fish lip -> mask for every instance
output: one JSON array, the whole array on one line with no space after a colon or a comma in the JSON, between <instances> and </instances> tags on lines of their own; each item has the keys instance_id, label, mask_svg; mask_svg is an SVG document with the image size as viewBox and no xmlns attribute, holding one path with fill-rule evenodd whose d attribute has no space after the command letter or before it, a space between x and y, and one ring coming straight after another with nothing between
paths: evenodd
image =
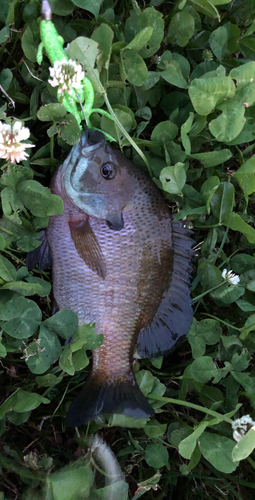
<instances>
[{"instance_id":1,"label":"fish lip","mask_svg":"<svg viewBox=\"0 0 255 500\"><path fill-rule=\"evenodd\" d=\"M100 131L88 129L88 130L82 132L79 142L74 145L64 163L62 169L62 180L61 180L63 188L70 200L73 202L73 196L79 193L73 185L72 178L72 174L77 165L80 161L83 156L87 161L95 149L96 150L104 146L106 141L104 134Z\"/></svg>"},{"instance_id":2,"label":"fish lip","mask_svg":"<svg viewBox=\"0 0 255 500\"><path fill-rule=\"evenodd\" d=\"M109 201L105 192L89 193L76 189L76 186L73 181L73 173L81 161L80 167L82 171L86 169L91 157L93 156L93 152L105 146L106 142L105 136L100 132L93 130L88 130L83 132L80 140L72 149L62 166L61 182L63 191L71 203L79 212L84 213L97 219L107 222L109 228L114 231L120 231L124 226L122 212L125 207L125 202L122 208L115 204L113 199L112 201L110 209L105 212L105 206ZM96 198L96 204L95 202L93 198Z\"/></svg>"},{"instance_id":3,"label":"fish lip","mask_svg":"<svg viewBox=\"0 0 255 500\"><path fill-rule=\"evenodd\" d=\"M83 131L79 142L79 151L82 156L86 157L86 158L90 156L91 152L105 145L106 140L104 134L101 132L96 130L88 129L87 131Z\"/></svg>"}]
</instances>

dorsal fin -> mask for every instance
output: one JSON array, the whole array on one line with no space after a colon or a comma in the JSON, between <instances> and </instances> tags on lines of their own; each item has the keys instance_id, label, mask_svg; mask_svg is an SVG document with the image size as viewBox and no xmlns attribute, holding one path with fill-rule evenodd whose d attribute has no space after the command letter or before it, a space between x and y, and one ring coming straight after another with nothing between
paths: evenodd
<instances>
[{"instance_id":1,"label":"dorsal fin","mask_svg":"<svg viewBox=\"0 0 255 500\"><path fill-rule=\"evenodd\" d=\"M191 248L195 241L189 236L193 233L185 229L181 221L172 221L173 239L173 256L174 260L171 280L169 288L164 294L163 299L151 323L145 328L140 331L137 342L138 354L142 357L155 357L168 354L173 350L178 339L188 333L191 325L193 316L192 303L190 296L190 285L192 268L191 263L193 252Z\"/></svg>"},{"instance_id":2,"label":"dorsal fin","mask_svg":"<svg viewBox=\"0 0 255 500\"><path fill-rule=\"evenodd\" d=\"M79 255L84 261L90 269L97 273L101 278L105 279L106 275L106 265L105 260L103 255L98 241L91 227L89 221L89 217L85 220L70 220L69 225L71 236L73 240L77 251Z\"/></svg>"}]
</instances>

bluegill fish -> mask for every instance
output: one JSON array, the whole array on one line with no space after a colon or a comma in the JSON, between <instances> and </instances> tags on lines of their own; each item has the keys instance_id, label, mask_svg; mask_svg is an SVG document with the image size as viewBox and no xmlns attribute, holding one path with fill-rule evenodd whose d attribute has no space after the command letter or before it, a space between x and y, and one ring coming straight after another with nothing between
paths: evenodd
<instances>
[{"instance_id":1,"label":"bluegill fish","mask_svg":"<svg viewBox=\"0 0 255 500\"><path fill-rule=\"evenodd\" d=\"M173 222L165 198L153 182L119 151L112 148L100 132L91 131L84 133L52 180L51 190L64 200L64 212L60 215L51 216L46 235L52 258L53 286L54 297L59 309L69 308L78 314L79 324L96 322L96 332L104 335L103 345L93 351L93 369L81 392L71 406L68 413L66 423L72 427L84 424L101 413L121 413L130 417L143 418L152 416L154 412L136 383L132 368L133 352L137 341L138 353L143 357L159 356L170 352L179 338L188 333L192 319L192 305L189 289L191 267L190 262L192 254L190 232L184 229L181 222Z\"/></svg>"}]
</instances>

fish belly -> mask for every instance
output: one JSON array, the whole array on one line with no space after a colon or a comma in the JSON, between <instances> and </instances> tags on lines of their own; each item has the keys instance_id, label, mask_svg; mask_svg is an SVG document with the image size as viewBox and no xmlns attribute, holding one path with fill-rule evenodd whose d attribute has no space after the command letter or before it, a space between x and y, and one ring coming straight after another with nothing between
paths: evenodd
<instances>
[{"instance_id":1,"label":"fish belly","mask_svg":"<svg viewBox=\"0 0 255 500\"><path fill-rule=\"evenodd\" d=\"M77 313L80 325L85 323L96 322L96 332L104 335L104 344L93 351L94 362L92 371L100 373L105 377L111 377L121 376L130 371L133 349L139 331L151 321L169 283L169 274L171 263L171 236L170 217L162 217L159 221L158 216L148 213L150 225L143 214L143 221L137 213L132 211L123 213L124 227L121 231L110 230L106 222L90 217L89 222L102 253L106 269L106 275L104 279L90 268L78 254L69 229L69 220L81 217L80 213L65 203L65 212L60 216L52 216L47 236L51 249L53 264L53 288L54 296L59 308L69 308Z\"/></svg>"},{"instance_id":2,"label":"fish belly","mask_svg":"<svg viewBox=\"0 0 255 500\"><path fill-rule=\"evenodd\" d=\"M61 196L64 202L64 212L60 215L52 216L47 231L47 239L51 248L53 277L53 290L55 299L59 308L69 308L78 314L79 324L96 322L96 332L104 335L104 343L98 348L93 350L93 369L82 390L70 407L67 415L66 424L71 427L83 425L101 413L121 413L132 418L148 418L155 413L140 390L135 380L132 369L132 358L135 344L139 331L151 323L170 283L173 264L171 218L165 201L152 182L148 180L148 187L144 189L144 182L135 200L136 204L123 211L124 227L119 231L111 230L105 221L90 217L77 209L61 191L61 168L54 179L52 192ZM82 235L83 229L86 234Z\"/></svg>"}]
</instances>

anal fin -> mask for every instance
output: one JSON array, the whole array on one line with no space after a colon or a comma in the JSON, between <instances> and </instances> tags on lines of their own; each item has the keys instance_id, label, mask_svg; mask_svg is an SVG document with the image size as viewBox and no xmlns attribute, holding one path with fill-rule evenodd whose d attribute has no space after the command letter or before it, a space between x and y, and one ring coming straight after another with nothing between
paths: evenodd
<instances>
[{"instance_id":1,"label":"anal fin","mask_svg":"<svg viewBox=\"0 0 255 500\"><path fill-rule=\"evenodd\" d=\"M46 237L46 233L44 229L43 232L42 230L38 239L42 243L37 248L27 253L26 262L27 269L30 270L34 269L38 263L39 271L41 271L45 269L50 266L52 261L51 256L50 248Z\"/></svg>"},{"instance_id":2,"label":"anal fin","mask_svg":"<svg viewBox=\"0 0 255 500\"><path fill-rule=\"evenodd\" d=\"M84 261L90 269L98 274L101 278L105 279L106 275L106 265L105 260L103 255L98 241L89 223L89 219L84 220L70 220L69 225L71 236L73 240L77 251L79 255Z\"/></svg>"}]
</instances>

